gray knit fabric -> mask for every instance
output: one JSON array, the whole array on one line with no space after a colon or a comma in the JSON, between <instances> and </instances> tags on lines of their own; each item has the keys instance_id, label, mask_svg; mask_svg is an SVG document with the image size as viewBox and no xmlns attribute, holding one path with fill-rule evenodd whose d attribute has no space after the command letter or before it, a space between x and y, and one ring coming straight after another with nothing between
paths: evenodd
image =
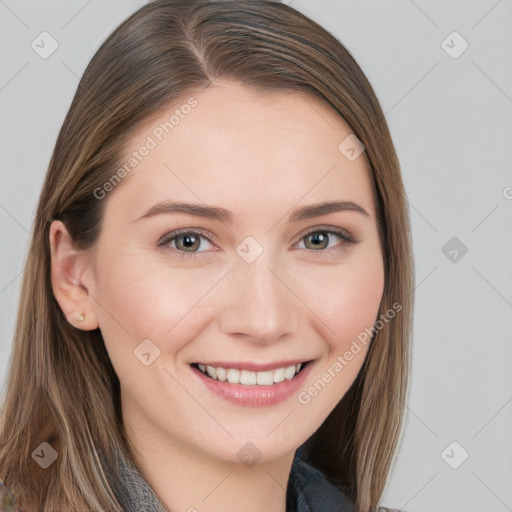
<instances>
[{"instance_id":1,"label":"gray knit fabric","mask_svg":"<svg viewBox=\"0 0 512 512\"><path fill-rule=\"evenodd\" d=\"M300 448L295 455L290 475L286 498L287 512L354 512L354 507L350 499L337 487L328 481L322 473L308 464L300 458ZM120 472L123 488L118 490L117 495L125 512L172 512L163 505L149 485L132 463L121 454L119 456Z\"/></svg>"},{"instance_id":2,"label":"gray knit fabric","mask_svg":"<svg viewBox=\"0 0 512 512\"><path fill-rule=\"evenodd\" d=\"M122 453L118 452L119 467L123 488L116 492L118 499L123 507L125 512L166 512L169 510L160 501L155 493L139 472L129 460L124 457Z\"/></svg>"}]
</instances>

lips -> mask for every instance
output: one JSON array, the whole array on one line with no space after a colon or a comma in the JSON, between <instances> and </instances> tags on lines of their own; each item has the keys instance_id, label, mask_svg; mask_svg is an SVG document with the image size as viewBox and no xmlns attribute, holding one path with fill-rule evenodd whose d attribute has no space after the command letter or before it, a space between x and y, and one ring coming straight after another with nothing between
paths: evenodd
<instances>
[{"instance_id":1,"label":"lips","mask_svg":"<svg viewBox=\"0 0 512 512\"><path fill-rule=\"evenodd\" d=\"M284 365L278 363L272 368L258 371L247 369L248 364L232 363L226 363L222 366L199 363L194 363L193 366L211 379L232 384L240 384L246 386L270 386L287 380L291 380L306 366L308 362L296 363ZM240 367L245 365L245 368Z\"/></svg>"},{"instance_id":2,"label":"lips","mask_svg":"<svg viewBox=\"0 0 512 512\"><path fill-rule=\"evenodd\" d=\"M304 387L306 381L316 365L317 360L312 360L301 362L296 360L263 365L259 365L252 363L217 362L201 363L191 363L190 366L194 374L210 393L239 406L259 407L275 405L291 397ZM278 381L287 370L289 368L288 379L284 375L284 380L280 382L274 382L276 372ZM226 380L222 381L218 379L220 372L220 377L224 378L223 369L225 373ZM229 381L228 376L235 382L238 373L238 383ZM215 372L214 377L209 375L207 371ZM246 369L251 368L264 368L261 370ZM299 365L298 373L295 365ZM273 378L270 384L270 374Z\"/></svg>"}]
</instances>

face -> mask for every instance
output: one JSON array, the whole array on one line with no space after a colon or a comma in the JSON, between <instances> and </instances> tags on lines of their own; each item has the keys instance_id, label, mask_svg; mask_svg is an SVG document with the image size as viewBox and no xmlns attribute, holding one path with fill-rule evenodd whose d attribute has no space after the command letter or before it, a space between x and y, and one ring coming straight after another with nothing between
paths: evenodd
<instances>
[{"instance_id":1,"label":"face","mask_svg":"<svg viewBox=\"0 0 512 512\"><path fill-rule=\"evenodd\" d=\"M248 450L270 459L293 451L315 432L352 384L362 364L369 345L353 342L367 328L374 326L385 282L370 179L364 154L348 159L338 146L352 131L329 107L310 97L290 92L261 93L229 82L220 82L193 96L192 108L182 108L167 133L162 127L181 105L173 105L134 134L126 150L126 161L137 151L137 165L101 200L106 201L101 233L95 249L94 261L84 278L92 298L91 306L121 385L124 423L130 433L144 433L147 445L161 440L191 451L235 461ZM313 209L311 206L338 202L338 206Z\"/></svg>"}]
</instances>

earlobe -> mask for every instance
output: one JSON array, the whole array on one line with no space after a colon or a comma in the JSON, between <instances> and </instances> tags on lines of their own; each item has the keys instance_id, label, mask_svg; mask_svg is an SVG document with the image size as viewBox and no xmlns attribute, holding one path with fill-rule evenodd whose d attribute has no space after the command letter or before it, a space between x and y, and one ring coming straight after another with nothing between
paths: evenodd
<instances>
[{"instance_id":1,"label":"earlobe","mask_svg":"<svg viewBox=\"0 0 512 512\"><path fill-rule=\"evenodd\" d=\"M82 330L92 330L98 328L98 324L91 296L88 287L84 284L90 264L88 252L75 249L72 238L62 221L53 220L49 229L49 237L51 260L51 280L53 293L63 313L71 325Z\"/></svg>"}]
</instances>

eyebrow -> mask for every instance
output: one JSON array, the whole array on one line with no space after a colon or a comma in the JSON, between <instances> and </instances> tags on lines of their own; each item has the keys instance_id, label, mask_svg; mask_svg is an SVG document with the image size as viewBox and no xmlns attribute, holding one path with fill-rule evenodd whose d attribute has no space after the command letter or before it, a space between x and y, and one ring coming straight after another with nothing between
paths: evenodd
<instances>
[{"instance_id":1,"label":"eyebrow","mask_svg":"<svg viewBox=\"0 0 512 512\"><path fill-rule=\"evenodd\" d=\"M132 222L162 214L167 214L180 213L219 221L232 224L234 220L234 214L226 209L220 207L194 203L189 203L173 201L163 201L154 205L144 214ZM290 215L288 221L293 222L317 217L340 211L350 211L360 213L368 218L372 218L365 209L359 205L351 201L330 201L311 205L304 206L296 209Z\"/></svg>"}]
</instances>

